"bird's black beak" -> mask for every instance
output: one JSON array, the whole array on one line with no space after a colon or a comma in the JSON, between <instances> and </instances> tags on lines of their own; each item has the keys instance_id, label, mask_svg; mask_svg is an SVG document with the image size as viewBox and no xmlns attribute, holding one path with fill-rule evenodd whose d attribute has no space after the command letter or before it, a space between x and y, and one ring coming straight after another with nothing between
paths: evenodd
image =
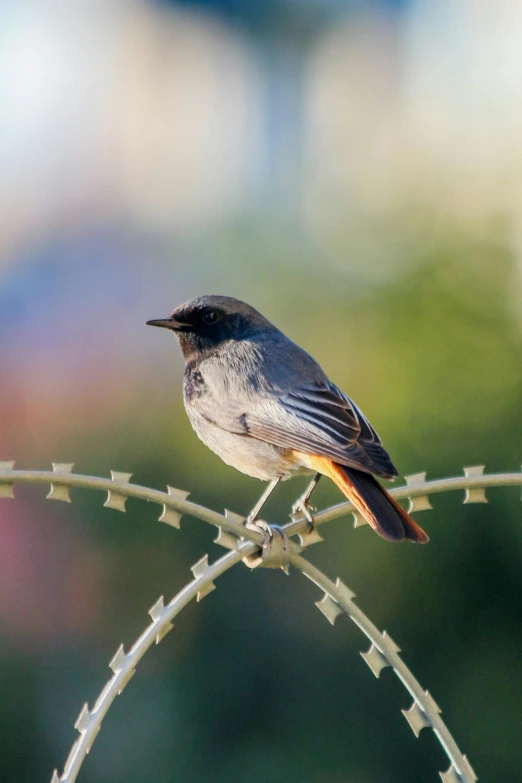
<instances>
[{"instance_id":1,"label":"bird's black beak","mask_svg":"<svg viewBox=\"0 0 522 783\"><path fill-rule=\"evenodd\" d=\"M150 320L145 324L158 327L165 328L175 331L187 331L191 326L190 324L181 322L172 316L168 317L169 318Z\"/></svg>"}]
</instances>

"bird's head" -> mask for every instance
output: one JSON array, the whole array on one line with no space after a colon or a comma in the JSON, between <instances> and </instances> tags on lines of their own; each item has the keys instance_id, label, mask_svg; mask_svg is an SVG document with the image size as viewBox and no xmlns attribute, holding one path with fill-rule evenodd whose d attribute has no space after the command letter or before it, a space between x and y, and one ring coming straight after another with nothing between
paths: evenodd
<instances>
[{"instance_id":1,"label":"bird's head","mask_svg":"<svg viewBox=\"0 0 522 783\"><path fill-rule=\"evenodd\" d=\"M211 352L227 341L248 339L257 331L261 331L271 326L270 322L251 306L239 300L230 297L215 295L206 295L191 300L177 307L169 317L148 321L147 324L168 329L175 333L186 359L202 356Z\"/></svg>"}]
</instances>

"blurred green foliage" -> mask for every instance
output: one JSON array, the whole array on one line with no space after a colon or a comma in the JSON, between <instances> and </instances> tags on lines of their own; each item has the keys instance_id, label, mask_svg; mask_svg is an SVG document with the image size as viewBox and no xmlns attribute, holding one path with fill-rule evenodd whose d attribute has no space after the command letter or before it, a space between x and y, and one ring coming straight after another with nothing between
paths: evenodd
<instances>
[{"instance_id":1,"label":"blurred green foliage","mask_svg":"<svg viewBox=\"0 0 522 783\"><path fill-rule=\"evenodd\" d=\"M341 783L417 783L434 779L448 763L428 731L416 740L398 710L410 703L389 670L377 682L357 654L368 646L357 629L341 618L332 629L313 605L318 590L300 576L238 567L219 581L217 591L182 613L173 632L147 656L107 719L81 774L81 781L223 781ZM522 390L520 279L512 253L500 230L476 239L474 231L437 224L437 232L404 230L404 262L373 276L371 242L359 258L336 264L305 240L290 242L285 233L262 241L253 226L236 227L211 240L215 263L187 294L215 291L248 299L319 360L330 376L358 402L374 424L403 474L427 470L430 477L460 474L463 466L485 463L488 471L517 471L521 460ZM482 780L515 780L518 776L522 704L518 694L522 541L519 492L505 489L489 492L489 506L462 506L460 493L433 497L434 510L418 515L432 542L425 548L387 545L367 528L354 531L349 517L327 525L324 542L308 554L331 577L339 576L355 591L362 609L402 647L405 660L443 709L448 725ZM3 739L1 779L38 780L62 763L74 738L73 724L85 699L91 704L110 672L106 664L122 640L127 647L147 623L146 611L162 593L168 600L190 577L189 566L207 550L213 560L220 553L207 526L186 517L179 532L155 522L159 510L130 500L126 516L101 508L101 497L75 491L71 508L43 503L41 490L18 490L19 501L1 501L2 530L7 531L24 513L28 530L44 524L49 546L41 563L36 549L31 588L20 585L28 617L16 626L5 621L2 646L0 728ZM173 341L151 330L128 359L138 370L135 385L111 377L111 401L82 422L81 401L74 421L49 445L32 446L27 433L18 432L23 460L76 460L78 471L107 475L109 468L132 471L137 482L162 488L166 483L189 490L196 502L246 513L263 486L223 465L192 434L181 403L181 362ZM297 480L282 486L268 508L269 520L282 522L301 487ZM155 268L159 302L184 272L174 263ZM316 498L320 507L340 500L336 489L323 483ZM377 225L375 245L393 241L388 225ZM336 257L358 249L340 234ZM35 615L54 618L35 636ZM152 371L147 355L155 352L159 359Z\"/></svg>"}]
</instances>

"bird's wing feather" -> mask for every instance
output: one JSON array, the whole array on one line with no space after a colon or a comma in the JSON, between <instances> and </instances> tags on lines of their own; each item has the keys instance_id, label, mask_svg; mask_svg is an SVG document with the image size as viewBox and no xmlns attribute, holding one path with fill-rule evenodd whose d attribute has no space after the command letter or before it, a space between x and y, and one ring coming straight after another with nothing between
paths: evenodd
<instances>
[{"instance_id":1,"label":"bird's wing feather","mask_svg":"<svg viewBox=\"0 0 522 783\"><path fill-rule=\"evenodd\" d=\"M283 448L298 450L311 454L329 457L340 464L360 469L384 477L390 477L398 475L378 436L362 413L352 401L331 382L303 385L292 391L264 397L240 417L246 432L253 437Z\"/></svg>"}]
</instances>

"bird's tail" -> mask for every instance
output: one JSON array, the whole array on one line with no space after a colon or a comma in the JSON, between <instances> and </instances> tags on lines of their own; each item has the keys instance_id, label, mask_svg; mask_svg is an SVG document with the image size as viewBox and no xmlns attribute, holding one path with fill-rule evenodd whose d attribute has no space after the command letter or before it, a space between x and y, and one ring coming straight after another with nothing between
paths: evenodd
<instances>
[{"instance_id":1,"label":"bird's tail","mask_svg":"<svg viewBox=\"0 0 522 783\"><path fill-rule=\"evenodd\" d=\"M429 537L421 527L417 525L384 488L371 474L337 464L329 459L321 457L315 457L318 463L315 469L331 478L337 486L350 501L375 531L383 538L390 541L407 541L415 543L425 543L429 541Z\"/></svg>"}]
</instances>

